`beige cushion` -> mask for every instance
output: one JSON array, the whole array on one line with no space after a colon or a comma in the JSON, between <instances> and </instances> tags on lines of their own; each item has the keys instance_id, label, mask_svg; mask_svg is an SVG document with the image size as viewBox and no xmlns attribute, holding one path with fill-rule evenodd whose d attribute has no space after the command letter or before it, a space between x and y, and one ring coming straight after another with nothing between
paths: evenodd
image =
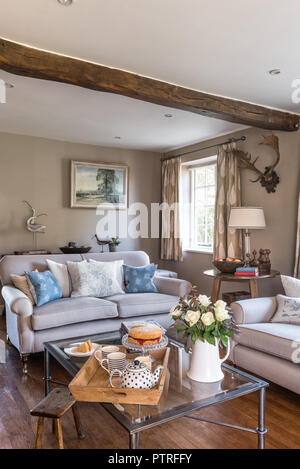
<instances>
[{"instance_id":1,"label":"beige cushion","mask_svg":"<svg viewBox=\"0 0 300 469\"><path fill-rule=\"evenodd\" d=\"M282 323L295 324L300 326L300 298L289 297L280 294L276 296L278 306L275 315L272 317L271 322L278 323Z\"/></svg>"},{"instance_id":2,"label":"beige cushion","mask_svg":"<svg viewBox=\"0 0 300 469\"><path fill-rule=\"evenodd\" d=\"M52 301L40 307L34 307L31 319L33 330L42 330L70 324L81 323L101 319L118 317L117 308L115 304L105 300L96 298L82 298L64 298Z\"/></svg>"},{"instance_id":3,"label":"beige cushion","mask_svg":"<svg viewBox=\"0 0 300 469\"><path fill-rule=\"evenodd\" d=\"M268 323L258 323L256 324L239 325L239 333L235 335L234 340L238 343L245 346L291 361L293 361L294 351L293 343L300 342L300 327L292 324Z\"/></svg>"},{"instance_id":4,"label":"beige cushion","mask_svg":"<svg viewBox=\"0 0 300 469\"><path fill-rule=\"evenodd\" d=\"M33 305L35 304L35 302L30 290L29 285L27 281L27 279L25 275L20 276L20 275L11 274L11 279L15 287L22 291L30 300Z\"/></svg>"},{"instance_id":5,"label":"beige cushion","mask_svg":"<svg viewBox=\"0 0 300 469\"><path fill-rule=\"evenodd\" d=\"M47 259L46 261L51 272L58 284L61 289L63 298L68 297L69 297L71 293L71 284L67 267L65 264L58 263L50 259Z\"/></svg>"},{"instance_id":6,"label":"beige cushion","mask_svg":"<svg viewBox=\"0 0 300 469\"><path fill-rule=\"evenodd\" d=\"M122 318L147 315L151 314L168 313L172 307L178 303L180 297L157 293L129 293L122 295L116 295L104 298L117 304L119 315Z\"/></svg>"}]
</instances>

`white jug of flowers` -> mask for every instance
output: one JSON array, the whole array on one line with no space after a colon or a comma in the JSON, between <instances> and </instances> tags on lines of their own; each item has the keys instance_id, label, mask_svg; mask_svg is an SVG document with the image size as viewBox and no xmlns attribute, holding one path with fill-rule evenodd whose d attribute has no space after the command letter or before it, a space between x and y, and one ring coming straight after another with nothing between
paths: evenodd
<instances>
[{"instance_id":1,"label":"white jug of flowers","mask_svg":"<svg viewBox=\"0 0 300 469\"><path fill-rule=\"evenodd\" d=\"M221 368L221 364L228 358L230 350L230 342L228 341L227 351L224 358L220 359L219 352L219 341L214 345L202 340L197 339L192 348L192 352L190 366L187 376L191 379L196 381L209 383L219 381L223 379L224 375Z\"/></svg>"},{"instance_id":2,"label":"white jug of flowers","mask_svg":"<svg viewBox=\"0 0 300 469\"><path fill-rule=\"evenodd\" d=\"M228 312L225 301L219 300L214 304L212 304L210 298L205 295L196 295L194 291L193 294L186 299L181 299L178 305L171 309L170 314L175 321L176 319L175 327L178 333L188 338L187 345L192 341L192 353L189 370L187 376L193 380L206 383L219 381L223 379L224 375L221 366L224 361L229 357L230 347L229 337L233 337L232 322L231 317ZM219 353L219 345L221 344L228 348L225 357L221 359Z\"/></svg>"}]
</instances>

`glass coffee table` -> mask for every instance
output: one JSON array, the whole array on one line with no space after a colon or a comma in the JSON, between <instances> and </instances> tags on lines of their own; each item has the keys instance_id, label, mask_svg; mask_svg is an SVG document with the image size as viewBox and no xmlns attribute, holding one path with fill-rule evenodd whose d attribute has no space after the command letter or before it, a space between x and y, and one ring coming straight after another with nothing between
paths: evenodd
<instances>
[{"instance_id":1,"label":"glass coffee table","mask_svg":"<svg viewBox=\"0 0 300 469\"><path fill-rule=\"evenodd\" d=\"M225 377L222 381L214 383L199 383L188 378L186 373L189 367L189 356L180 343L173 339L169 339L170 355L164 391L158 405L153 406L99 403L129 432L129 448L138 449L140 432L178 418L184 417L232 428L256 434L258 439L258 448L263 450L266 431L265 426L265 410L266 390L268 383L226 364L221 365ZM89 339L93 342L101 344L112 344L121 345L122 334L118 331L102 333L92 336L48 342L44 344L44 369L45 391L46 396L50 391L50 382L62 385L68 385L68 383L61 383L50 377L50 357L56 360L70 374L70 380L74 377L88 358L77 358L68 356L64 351L65 347L72 343ZM234 399L253 392L259 392L258 415L258 425L256 429L243 427L235 424L214 421L192 414L200 409Z\"/></svg>"}]
</instances>

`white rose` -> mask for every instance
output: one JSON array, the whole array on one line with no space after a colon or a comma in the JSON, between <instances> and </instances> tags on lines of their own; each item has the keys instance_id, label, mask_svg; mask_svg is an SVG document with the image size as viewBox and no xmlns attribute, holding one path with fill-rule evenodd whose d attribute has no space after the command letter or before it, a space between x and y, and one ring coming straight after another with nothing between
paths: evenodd
<instances>
[{"instance_id":1,"label":"white rose","mask_svg":"<svg viewBox=\"0 0 300 469\"><path fill-rule=\"evenodd\" d=\"M181 314L182 313L180 309L179 309L175 306L173 306L170 310L169 315L174 318L178 318Z\"/></svg>"},{"instance_id":2,"label":"white rose","mask_svg":"<svg viewBox=\"0 0 300 469\"><path fill-rule=\"evenodd\" d=\"M230 319L230 315L229 315L227 310L223 307L217 307L219 306L215 307L215 315L217 320L219 321L223 321L227 319Z\"/></svg>"},{"instance_id":3,"label":"white rose","mask_svg":"<svg viewBox=\"0 0 300 469\"><path fill-rule=\"evenodd\" d=\"M211 304L210 298L208 296L204 295L199 295L198 297L199 301L202 306L207 307Z\"/></svg>"},{"instance_id":4,"label":"white rose","mask_svg":"<svg viewBox=\"0 0 300 469\"><path fill-rule=\"evenodd\" d=\"M227 303L221 300L219 300L215 302L214 306L218 308L221 307L219 308L225 309L225 308L227 304Z\"/></svg>"},{"instance_id":5,"label":"white rose","mask_svg":"<svg viewBox=\"0 0 300 469\"><path fill-rule=\"evenodd\" d=\"M185 315L185 320L190 326L191 327L196 324L199 320L200 319L200 315L199 311L188 310Z\"/></svg>"},{"instance_id":6,"label":"white rose","mask_svg":"<svg viewBox=\"0 0 300 469\"><path fill-rule=\"evenodd\" d=\"M214 324L215 320L214 316L212 312L208 312L203 314L202 313L201 319L202 321L205 326L210 326L213 322Z\"/></svg>"}]
</instances>

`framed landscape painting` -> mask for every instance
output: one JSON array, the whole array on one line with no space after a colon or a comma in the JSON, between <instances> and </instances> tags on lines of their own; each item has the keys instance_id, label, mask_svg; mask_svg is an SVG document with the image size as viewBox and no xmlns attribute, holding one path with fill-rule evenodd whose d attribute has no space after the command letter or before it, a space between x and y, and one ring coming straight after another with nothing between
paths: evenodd
<instances>
[{"instance_id":1,"label":"framed landscape painting","mask_svg":"<svg viewBox=\"0 0 300 469\"><path fill-rule=\"evenodd\" d=\"M101 208L108 209L114 208L117 209L126 209L128 198L128 167L125 165L120 165L100 163L91 163L71 161L71 208L97 208L101 203Z\"/></svg>"}]
</instances>

